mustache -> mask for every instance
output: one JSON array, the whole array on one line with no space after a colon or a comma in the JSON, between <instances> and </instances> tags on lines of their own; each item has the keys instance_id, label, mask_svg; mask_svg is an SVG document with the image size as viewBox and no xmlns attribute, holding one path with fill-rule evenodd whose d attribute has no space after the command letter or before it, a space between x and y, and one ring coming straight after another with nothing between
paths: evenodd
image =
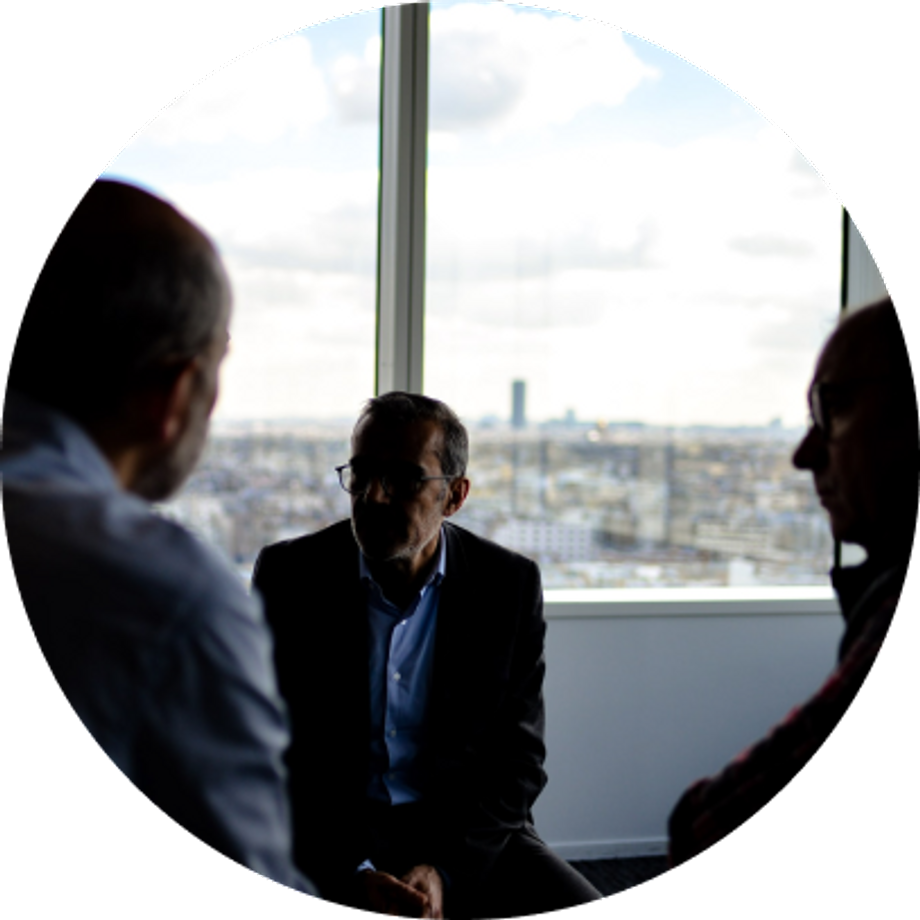
<instances>
[{"instance_id":1,"label":"mustache","mask_svg":"<svg viewBox=\"0 0 920 920\"><path fill-rule=\"evenodd\" d=\"M356 503L353 510L353 518L363 525L375 527L397 526L402 516L397 512L385 505L373 506Z\"/></svg>"}]
</instances>

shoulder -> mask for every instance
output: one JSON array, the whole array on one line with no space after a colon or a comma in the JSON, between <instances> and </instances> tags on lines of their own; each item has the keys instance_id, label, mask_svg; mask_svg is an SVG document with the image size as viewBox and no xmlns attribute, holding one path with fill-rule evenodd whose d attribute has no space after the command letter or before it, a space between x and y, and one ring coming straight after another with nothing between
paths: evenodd
<instances>
[{"instance_id":1,"label":"shoulder","mask_svg":"<svg viewBox=\"0 0 920 920\"><path fill-rule=\"evenodd\" d=\"M280 541L266 546L261 550L260 555L281 556L291 557L300 554L309 554L325 551L334 551L340 547L356 545L351 527L350 519L344 519L321 530L294 538Z\"/></svg>"},{"instance_id":2,"label":"shoulder","mask_svg":"<svg viewBox=\"0 0 920 920\"><path fill-rule=\"evenodd\" d=\"M261 550L255 564L252 582L263 591L267 583L296 577L300 582L304 577L342 570L354 565L356 570L357 548L349 518L314 533L268 545Z\"/></svg>"},{"instance_id":3,"label":"shoulder","mask_svg":"<svg viewBox=\"0 0 920 920\"><path fill-rule=\"evenodd\" d=\"M533 560L450 523L445 529L447 548L446 570L442 590L442 607L451 630L457 629L455 636L478 645L484 635L490 636L490 650L470 651L472 655L496 656L500 660L510 652L518 662L534 662L541 656L546 627L543 612L543 593L539 568Z\"/></svg>"},{"instance_id":4,"label":"shoulder","mask_svg":"<svg viewBox=\"0 0 920 920\"><path fill-rule=\"evenodd\" d=\"M448 547L448 553L462 557L466 562L484 564L493 567L532 572L538 572L538 567L532 560L522 555L450 522L445 522L444 526Z\"/></svg>"},{"instance_id":5,"label":"shoulder","mask_svg":"<svg viewBox=\"0 0 920 920\"><path fill-rule=\"evenodd\" d=\"M75 597L95 598L105 609L131 599L132 608L154 609L178 615L191 599L204 598L245 604L247 596L241 579L236 576L229 562L176 521L152 509L146 502L121 492L37 490L17 501L10 535L15 565L27 576L54 573L59 585L70 585Z\"/></svg>"},{"instance_id":6,"label":"shoulder","mask_svg":"<svg viewBox=\"0 0 920 920\"><path fill-rule=\"evenodd\" d=\"M251 651L256 650L259 664L267 662L265 629L260 610L226 560L179 524L156 513L144 503L129 496L82 494L37 496L17 512L10 534L11 550L24 604L49 665L81 718L110 754L125 750L126 726L137 723L151 701L163 698L163 675L182 675L175 688L185 687L190 674L216 669L257 674L261 686L266 684Z\"/></svg>"},{"instance_id":7,"label":"shoulder","mask_svg":"<svg viewBox=\"0 0 920 920\"><path fill-rule=\"evenodd\" d=\"M182 526L171 522L164 522L163 535L172 542L171 553L162 557L170 573L166 579L170 590L183 597L198 611L197 616L222 628L232 614L249 623L262 621L260 607L250 596L244 574L235 570L230 560L214 547L200 539Z\"/></svg>"},{"instance_id":8,"label":"shoulder","mask_svg":"<svg viewBox=\"0 0 920 920\"><path fill-rule=\"evenodd\" d=\"M205 659L225 672L246 673L250 682L265 690L262 669L255 662L265 658L266 626L260 601L251 596L242 574L235 571L229 559L177 522L151 513L143 526L138 520L138 536L123 543L128 552L116 562L117 576L125 578L127 591L141 600L132 603L138 617L169 631L169 639L164 632L162 651L189 657L185 665L199 667Z\"/></svg>"}]
</instances>

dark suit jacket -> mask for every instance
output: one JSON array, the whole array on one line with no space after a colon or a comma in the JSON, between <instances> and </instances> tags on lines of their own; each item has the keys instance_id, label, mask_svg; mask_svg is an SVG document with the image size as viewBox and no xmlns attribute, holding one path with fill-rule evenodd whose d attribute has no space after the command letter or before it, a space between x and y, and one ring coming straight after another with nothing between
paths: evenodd
<instances>
[{"instance_id":1,"label":"dark suit jacket","mask_svg":"<svg viewBox=\"0 0 920 920\"><path fill-rule=\"evenodd\" d=\"M539 571L533 562L446 522L447 559L438 612L426 751L428 785L423 796L432 831L420 860L444 868L453 885L473 886L485 877L510 834L530 823L530 808L545 784L543 680L545 627ZM274 633L279 686L289 708L293 738L287 757L294 822L295 859L332 899L368 855L365 808L369 766L369 660L365 587L359 579L359 551L348 520L317 533L264 548L255 566L254 585L264 599L267 618Z\"/></svg>"}]
</instances>

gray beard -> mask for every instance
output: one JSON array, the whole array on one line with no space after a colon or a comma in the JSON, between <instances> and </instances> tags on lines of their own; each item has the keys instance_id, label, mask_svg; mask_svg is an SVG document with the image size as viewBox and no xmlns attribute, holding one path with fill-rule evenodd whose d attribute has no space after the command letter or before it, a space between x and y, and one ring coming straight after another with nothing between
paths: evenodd
<instances>
[{"instance_id":1,"label":"gray beard","mask_svg":"<svg viewBox=\"0 0 920 920\"><path fill-rule=\"evenodd\" d=\"M156 458L137 477L131 488L133 493L151 502L161 502L171 497L180 489L194 469L205 446L208 430L208 421L206 419L192 427L169 452Z\"/></svg>"}]
</instances>

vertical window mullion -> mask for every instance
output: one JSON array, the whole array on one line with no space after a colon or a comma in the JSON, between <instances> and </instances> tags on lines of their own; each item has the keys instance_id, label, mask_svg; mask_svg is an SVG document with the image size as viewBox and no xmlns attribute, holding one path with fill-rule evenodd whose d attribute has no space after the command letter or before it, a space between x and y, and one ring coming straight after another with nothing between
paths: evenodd
<instances>
[{"instance_id":1,"label":"vertical window mullion","mask_svg":"<svg viewBox=\"0 0 920 920\"><path fill-rule=\"evenodd\" d=\"M427 144L428 51L429 4L419 3L383 9L381 72L380 139L380 178L378 232L376 365L375 388L378 394L397 389L421 393L422 387L425 266L425 207Z\"/></svg>"},{"instance_id":2,"label":"vertical window mullion","mask_svg":"<svg viewBox=\"0 0 920 920\"><path fill-rule=\"evenodd\" d=\"M887 288L872 255L859 231L848 212L844 210L844 248L843 259L842 308L843 312L871 303L887 296Z\"/></svg>"},{"instance_id":3,"label":"vertical window mullion","mask_svg":"<svg viewBox=\"0 0 920 920\"><path fill-rule=\"evenodd\" d=\"M841 307L841 316L886 297L888 293L884 280L872 255L848 211L843 209ZM835 539L834 544L834 567L857 564L864 556L862 550Z\"/></svg>"}]
</instances>

